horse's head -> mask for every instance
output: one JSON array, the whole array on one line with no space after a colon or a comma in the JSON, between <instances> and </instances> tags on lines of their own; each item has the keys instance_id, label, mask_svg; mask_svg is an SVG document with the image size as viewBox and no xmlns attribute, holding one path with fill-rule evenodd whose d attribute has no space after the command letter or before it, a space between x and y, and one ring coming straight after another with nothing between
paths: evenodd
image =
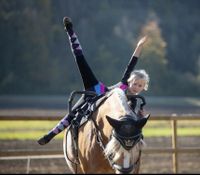
<instances>
[{"instance_id":1,"label":"horse's head","mask_svg":"<svg viewBox=\"0 0 200 175\"><path fill-rule=\"evenodd\" d=\"M145 116L146 117L136 119L129 115L128 115L121 117L119 120L111 118L112 117L106 116L106 117L109 123L113 128L113 132L112 136L116 138L126 150L130 150L135 144L139 142L142 137L143 139L142 130L143 126L145 125L149 117L149 115Z\"/></svg>"},{"instance_id":2,"label":"horse's head","mask_svg":"<svg viewBox=\"0 0 200 175\"><path fill-rule=\"evenodd\" d=\"M108 116L106 116L108 122L112 127L113 128L111 138L107 145L105 152L106 156L111 158L113 162L113 169L114 167L116 173L121 173L119 174L126 173L124 174L131 173L135 173L139 171L139 163L140 159L141 147L142 143L145 143L141 140L143 139L142 129L146 123L150 115L148 115L142 118L133 118L135 117L129 115L125 115L125 116L120 117L120 119L115 119Z\"/></svg>"}]
</instances>

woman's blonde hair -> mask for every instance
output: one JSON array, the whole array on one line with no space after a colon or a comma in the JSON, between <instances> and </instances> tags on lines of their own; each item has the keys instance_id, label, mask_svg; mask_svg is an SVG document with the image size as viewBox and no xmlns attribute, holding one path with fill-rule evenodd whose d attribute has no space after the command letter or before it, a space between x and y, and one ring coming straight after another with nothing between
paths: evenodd
<instances>
[{"instance_id":1,"label":"woman's blonde hair","mask_svg":"<svg viewBox=\"0 0 200 175\"><path fill-rule=\"evenodd\" d=\"M145 90L147 91L148 89L150 79L148 74L147 74L145 70L134 70L131 74L128 80L127 79L128 84L134 80L137 79L141 79L145 80L146 83L144 89Z\"/></svg>"}]
</instances>

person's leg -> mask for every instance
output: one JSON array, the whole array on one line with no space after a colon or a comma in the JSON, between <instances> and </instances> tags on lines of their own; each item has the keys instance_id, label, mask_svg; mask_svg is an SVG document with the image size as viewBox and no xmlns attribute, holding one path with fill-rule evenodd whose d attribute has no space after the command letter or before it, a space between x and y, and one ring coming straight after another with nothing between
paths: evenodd
<instances>
[{"instance_id":1,"label":"person's leg","mask_svg":"<svg viewBox=\"0 0 200 175\"><path fill-rule=\"evenodd\" d=\"M53 138L54 137L61 132L66 128L67 128L68 125L69 127L69 123L72 119L73 117L74 116L70 115L67 114L53 129L48 132L48 134L46 134L37 141L40 145L44 145L51 141Z\"/></svg>"},{"instance_id":2,"label":"person's leg","mask_svg":"<svg viewBox=\"0 0 200 175\"><path fill-rule=\"evenodd\" d=\"M73 25L71 19L68 17L64 17L63 21L65 28L66 31L70 41L71 47L73 53L81 75L85 90L88 90L96 92L99 95L103 93L107 90L107 87L102 83L98 81L88 64L83 54L82 48L77 36L73 29Z\"/></svg>"},{"instance_id":3,"label":"person's leg","mask_svg":"<svg viewBox=\"0 0 200 175\"><path fill-rule=\"evenodd\" d=\"M65 27L65 31L66 31L69 38L69 41L71 45L71 47L74 57L79 69L81 75L85 90L89 90L97 84L99 83L97 79L86 61L85 57L84 57L81 45L76 34L73 29L73 27L71 19L67 17L66 16L63 20L64 25Z\"/></svg>"},{"instance_id":4,"label":"person's leg","mask_svg":"<svg viewBox=\"0 0 200 175\"><path fill-rule=\"evenodd\" d=\"M65 27L65 29L69 37L70 45L71 43L71 48L78 66L83 82L85 90L88 90L96 92L98 94L100 94L104 92L105 90L105 86L97 80L91 69L87 63L84 57L81 46L77 37L73 29L72 23L70 18L66 17L63 20ZM72 120L74 116L69 114L70 115L66 115L52 130L51 129L48 133L38 140L39 145L43 145L47 143L54 137L68 127ZM74 109L82 103L85 97L84 95L73 107Z\"/></svg>"},{"instance_id":5,"label":"person's leg","mask_svg":"<svg viewBox=\"0 0 200 175\"><path fill-rule=\"evenodd\" d=\"M62 118L64 119L60 120L58 124L46 134L37 141L40 145L44 145L51 141L53 138L65 129L70 125L72 120L73 120L75 114L73 112L76 108L80 106L84 101L84 96L82 96L73 107L72 109L72 113L71 114L67 114Z\"/></svg>"}]
</instances>

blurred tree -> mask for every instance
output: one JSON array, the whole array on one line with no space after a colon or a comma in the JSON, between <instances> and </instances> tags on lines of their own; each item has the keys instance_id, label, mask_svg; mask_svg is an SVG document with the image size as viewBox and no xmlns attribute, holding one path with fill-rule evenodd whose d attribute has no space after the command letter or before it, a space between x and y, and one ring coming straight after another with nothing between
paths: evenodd
<instances>
[{"instance_id":1,"label":"blurred tree","mask_svg":"<svg viewBox=\"0 0 200 175\"><path fill-rule=\"evenodd\" d=\"M200 85L196 77L191 73L185 72L187 73L179 73L178 71L174 70L169 67L168 62L166 56L167 45L162 36L161 31L156 20L152 20L154 21L149 21L143 28L141 34L142 32L142 36L146 35L149 37L144 49L142 57L142 61L139 62L138 65L140 68L144 68L150 75L150 90L146 93L148 94L156 96L160 95L165 96L180 96L184 94L184 96L195 96L200 93L199 85Z\"/></svg>"},{"instance_id":2,"label":"blurred tree","mask_svg":"<svg viewBox=\"0 0 200 175\"><path fill-rule=\"evenodd\" d=\"M152 2L152 7L154 11L159 17L159 23L162 30L163 36L168 44L167 55L169 62L169 66L176 71L181 73L190 72L195 75L197 75L198 69L197 64L200 44L195 41L197 37L198 39L200 28L199 16L200 14L200 4L198 0L190 0L192 1L184 0L168 0L164 3L161 1L156 1Z\"/></svg>"},{"instance_id":3,"label":"blurred tree","mask_svg":"<svg viewBox=\"0 0 200 175\"><path fill-rule=\"evenodd\" d=\"M56 67L56 65L52 65L52 62L49 61L49 47L51 42L51 36L49 32L45 33L43 32L48 30L48 26L50 26L51 12L50 4L48 0L42 1L25 1L21 0L17 1L8 1L4 0L6 1L1 1L1 12L0 16L1 24L0 33L2 38L0 46L1 54L1 64L3 64L5 68L1 69L0 87L0 91L6 93L44 93L47 89L51 87L51 80L57 72L52 72L52 66Z\"/></svg>"},{"instance_id":4,"label":"blurred tree","mask_svg":"<svg viewBox=\"0 0 200 175\"><path fill-rule=\"evenodd\" d=\"M150 75L150 87L151 91L148 93L158 95L162 93L163 91L162 89L165 84L164 78L163 78L166 73L167 69L166 49L166 44L162 36L161 31L156 20L152 20L147 22L147 23L142 29L141 35L143 36L147 35L148 36L148 40L144 47L141 59L138 64L139 67L146 70Z\"/></svg>"}]
</instances>

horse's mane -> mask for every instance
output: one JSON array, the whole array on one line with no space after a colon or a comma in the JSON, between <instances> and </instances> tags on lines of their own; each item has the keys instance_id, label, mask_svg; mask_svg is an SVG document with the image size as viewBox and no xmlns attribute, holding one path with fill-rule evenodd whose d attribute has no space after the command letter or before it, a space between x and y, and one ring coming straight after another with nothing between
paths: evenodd
<instances>
[{"instance_id":1,"label":"horse's mane","mask_svg":"<svg viewBox=\"0 0 200 175\"><path fill-rule=\"evenodd\" d=\"M116 105L118 108L119 106L122 111L123 109L123 113L127 115L132 115L130 116L136 117L136 116L132 110L129 104L128 105L128 100L126 95L124 91L123 90L119 88L114 88L116 89L111 90L108 95L108 96L112 96L114 98L114 102L112 101L111 105L116 111ZM119 111L119 108L118 109Z\"/></svg>"}]
</instances>

